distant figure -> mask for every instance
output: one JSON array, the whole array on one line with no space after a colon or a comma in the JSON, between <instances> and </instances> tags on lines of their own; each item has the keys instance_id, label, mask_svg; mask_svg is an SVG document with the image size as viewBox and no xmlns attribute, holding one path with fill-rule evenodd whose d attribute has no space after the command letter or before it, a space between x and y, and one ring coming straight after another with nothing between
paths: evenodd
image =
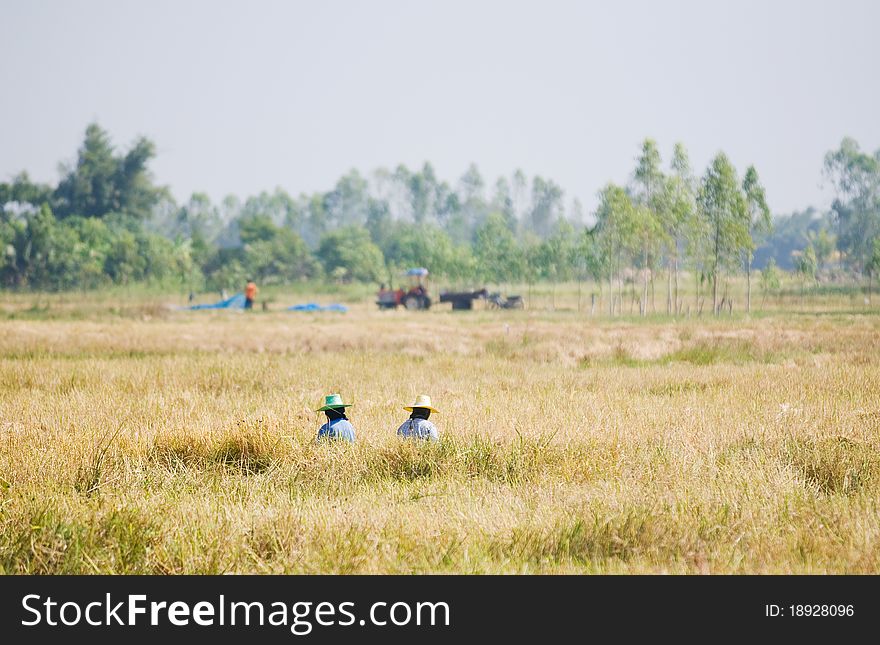
<instances>
[{"instance_id":1,"label":"distant figure","mask_svg":"<svg viewBox=\"0 0 880 645\"><path fill-rule=\"evenodd\" d=\"M396 304L399 305L402 303L403 298L406 293L402 287L399 287L394 293L394 299Z\"/></svg>"},{"instance_id":2,"label":"distant figure","mask_svg":"<svg viewBox=\"0 0 880 645\"><path fill-rule=\"evenodd\" d=\"M319 428L317 436L317 440L325 439L337 439L351 442L355 442L355 431L353 426L347 418L344 408L352 406L349 404L344 404L339 394L332 394L325 396L324 405L316 410L319 412L324 411L328 421Z\"/></svg>"},{"instance_id":3,"label":"distant figure","mask_svg":"<svg viewBox=\"0 0 880 645\"><path fill-rule=\"evenodd\" d=\"M394 309L397 305L395 292L387 288L385 283L382 283L378 292L376 303L380 309Z\"/></svg>"},{"instance_id":4,"label":"distant figure","mask_svg":"<svg viewBox=\"0 0 880 645\"><path fill-rule=\"evenodd\" d=\"M254 301L258 292L258 289L255 283L252 279L249 279L245 288L245 309L252 309L253 307Z\"/></svg>"},{"instance_id":5,"label":"distant figure","mask_svg":"<svg viewBox=\"0 0 880 645\"><path fill-rule=\"evenodd\" d=\"M404 406L404 409L411 412L410 418L403 423L397 430L397 435L407 438L419 439L429 441L439 441L439 436L436 426L428 420L431 412L439 413L431 404L431 400L429 396L423 394L418 396L413 404L408 406Z\"/></svg>"},{"instance_id":6,"label":"distant figure","mask_svg":"<svg viewBox=\"0 0 880 645\"><path fill-rule=\"evenodd\" d=\"M191 305L193 303L195 299L195 295L193 291L190 291L188 296L188 300Z\"/></svg>"}]
</instances>

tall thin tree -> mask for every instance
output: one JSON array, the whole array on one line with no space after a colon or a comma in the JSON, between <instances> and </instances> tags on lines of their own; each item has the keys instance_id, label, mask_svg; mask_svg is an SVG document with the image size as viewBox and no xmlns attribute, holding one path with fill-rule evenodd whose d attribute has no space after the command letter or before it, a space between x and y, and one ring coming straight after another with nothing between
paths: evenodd
<instances>
[{"instance_id":1,"label":"tall thin tree","mask_svg":"<svg viewBox=\"0 0 880 645\"><path fill-rule=\"evenodd\" d=\"M699 200L709 227L710 239L709 248L711 267L713 310L714 315L719 314L718 283L720 273L734 265L741 252L750 245L748 214L745 198L740 188L735 169L725 154L721 152L716 155L703 177Z\"/></svg>"},{"instance_id":2,"label":"tall thin tree","mask_svg":"<svg viewBox=\"0 0 880 645\"><path fill-rule=\"evenodd\" d=\"M755 245L755 236L770 231L772 227L771 214L766 202L765 190L754 167L749 165L744 178L742 187L746 202L749 230L749 246L745 249L746 257L747 299L746 312L751 313L751 267Z\"/></svg>"},{"instance_id":3,"label":"tall thin tree","mask_svg":"<svg viewBox=\"0 0 880 645\"><path fill-rule=\"evenodd\" d=\"M644 208L645 212L634 211L638 216L641 231L654 230L662 200L664 179L661 167L661 159L656 143L653 139L647 138L643 141L641 153L637 159L637 166L634 173L634 178L639 188L638 199L638 204ZM647 315L647 305L649 270L648 245L642 245L643 263L643 292L640 304L640 312L643 316Z\"/></svg>"}]
</instances>

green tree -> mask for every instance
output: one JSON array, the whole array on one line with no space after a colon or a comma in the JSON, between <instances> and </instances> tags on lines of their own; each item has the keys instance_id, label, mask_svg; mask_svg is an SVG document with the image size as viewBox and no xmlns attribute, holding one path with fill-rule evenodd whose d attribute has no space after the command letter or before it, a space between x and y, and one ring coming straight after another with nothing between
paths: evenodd
<instances>
[{"instance_id":1,"label":"green tree","mask_svg":"<svg viewBox=\"0 0 880 645\"><path fill-rule=\"evenodd\" d=\"M754 255L753 267L763 266L771 256L775 259L776 265L781 269L788 271L795 271L792 262L793 252L801 250L809 243L813 242L815 247L816 236L822 228L830 232L834 226L833 214L829 213L822 213L811 207L802 211L784 215L774 216L772 230L761 239ZM832 244L832 254L834 248Z\"/></svg>"},{"instance_id":2,"label":"green tree","mask_svg":"<svg viewBox=\"0 0 880 645\"><path fill-rule=\"evenodd\" d=\"M496 181L494 194L491 205L492 212L500 214L505 224L510 231L515 234L518 227L518 220L512 190L510 184L506 178L502 177Z\"/></svg>"},{"instance_id":3,"label":"green tree","mask_svg":"<svg viewBox=\"0 0 880 645\"><path fill-rule=\"evenodd\" d=\"M714 315L719 314L718 281L721 272L735 267L741 252L750 247L751 242L747 204L739 184L735 169L724 153L718 153L704 175L699 197L699 203L708 224L709 236L708 250L711 269L713 308Z\"/></svg>"},{"instance_id":4,"label":"green tree","mask_svg":"<svg viewBox=\"0 0 880 645\"><path fill-rule=\"evenodd\" d=\"M240 237L243 244L240 260L243 268L255 278L265 283L284 283L315 276L317 271L317 266L304 240L295 232L289 228L276 226L268 215L255 215L244 218L239 224Z\"/></svg>"},{"instance_id":5,"label":"green tree","mask_svg":"<svg viewBox=\"0 0 880 645\"><path fill-rule=\"evenodd\" d=\"M871 290L871 281L873 277L880 275L880 238L874 238L872 246L872 252L867 265L867 269L869 277L868 284L868 298L870 302Z\"/></svg>"},{"instance_id":6,"label":"green tree","mask_svg":"<svg viewBox=\"0 0 880 645\"><path fill-rule=\"evenodd\" d=\"M0 212L4 212L7 205L12 204L24 205L28 204L38 207L45 203L50 203L52 194L52 188L44 184L36 184L31 181L27 172L21 172L13 178L12 183L0 183Z\"/></svg>"},{"instance_id":7,"label":"green tree","mask_svg":"<svg viewBox=\"0 0 880 645\"><path fill-rule=\"evenodd\" d=\"M52 266L55 232L57 228L57 221L48 204L44 203L38 211L26 214L25 225L15 243L17 260L18 283L36 287L47 286L53 281Z\"/></svg>"},{"instance_id":8,"label":"green tree","mask_svg":"<svg viewBox=\"0 0 880 645\"><path fill-rule=\"evenodd\" d=\"M630 212L631 221L630 228L630 249L634 256L640 259L643 277L643 291L640 301L640 315L647 316L648 300L648 286L652 265L651 260L664 242L665 236L661 223L654 210L645 205L637 205Z\"/></svg>"},{"instance_id":9,"label":"green tree","mask_svg":"<svg viewBox=\"0 0 880 645\"><path fill-rule=\"evenodd\" d=\"M350 226L326 233L321 239L318 252L318 258L328 275L339 275L342 280L349 281L378 282L383 273L384 259L381 250L371 241L367 230L359 226Z\"/></svg>"},{"instance_id":10,"label":"green tree","mask_svg":"<svg viewBox=\"0 0 880 645\"><path fill-rule=\"evenodd\" d=\"M749 225L749 245L745 248L746 260L747 292L747 302L746 311L751 313L751 269L755 245L754 240L756 235L768 233L772 230L772 222L769 208L766 202L765 190L761 183L754 166L749 166L744 178L742 187L746 202L746 206Z\"/></svg>"},{"instance_id":11,"label":"green tree","mask_svg":"<svg viewBox=\"0 0 880 645\"><path fill-rule=\"evenodd\" d=\"M445 232L432 224L420 225L408 222L390 222L384 232L380 248L383 253L388 281L392 284L396 275L406 269L414 267L427 267L434 276L449 276L456 271L454 267L456 261L453 242Z\"/></svg>"},{"instance_id":12,"label":"green tree","mask_svg":"<svg viewBox=\"0 0 880 645\"><path fill-rule=\"evenodd\" d=\"M667 313L678 313L680 308L679 287L679 271L683 255L687 252L689 238L703 235L699 230L698 211L696 204L696 182L692 172L688 154L683 144L675 143L671 165L671 173L664 183L664 206L661 211L661 223L665 230L668 249L667 255L671 260L671 269L667 287Z\"/></svg>"},{"instance_id":13,"label":"green tree","mask_svg":"<svg viewBox=\"0 0 880 645\"><path fill-rule=\"evenodd\" d=\"M22 223L3 216L0 220L0 285L8 287L16 285L19 276L15 241L22 235Z\"/></svg>"},{"instance_id":14,"label":"green tree","mask_svg":"<svg viewBox=\"0 0 880 645\"><path fill-rule=\"evenodd\" d=\"M477 263L478 273L481 279L498 284L519 280L522 276L523 270L523 258L521 250L504 214L496 212L490 214L482 226L477 230L473 247L474 255Z\"/></svg>"},{"instance_id":15,"label":"green tree","mask_svg":"<svg viewBox=\"0 0 880 645\"><path fill-rule=\"evenodd\" d=\"M477 273L477 269L476 260L469 244L455 244L450 241L450 245L447 252L446 266L442 274L449 278L453 283L460 284L466 282L472 281Z\"/></svg>"},{"instance_id":16,"label":"green tree","mask_svg":"<svg viewBox=\"0 0 880 645\"><path fill-rule=\"evenodd\" d=\"M575 263L578 282L578 310L580 310L580 281L586 279L595 281L599 287L599 297L602 297L602 282L607 277L609 259L606 254L596 229L584 227L578 237L575 248ZM591 307L591 316L596 312Z\"/></svg>"},{"instance_id":17,"label":"green tree","mask_svg":"<svg viewBox=\"0 0 880 645\"><path fill-rule=\"evenodd\" d=\"M872 155L861 151L857 142L847 136L837 150L828 152L825 158L825 172L839 195L832 206L838 226L837 237L838 247L848 265L856 271L864 271L872 253L874 239L880 236L880 149Z\"/></svg>"},{"instance_id":18,"label":"green tree","mask_svg":"<svg viewBox=\"0 0 880 645\"><path fill-rule=\"evenodd\" d=\"M126 284L143 276L145 265L144 258L140 255L136 235L126 230L117 230L113 236L111 246L105 261L105 272L115 283Z\"/></svg>"},{"instance_id":19,"label":"green tree","mask_svg":"<svg viewBox=\"0 0 880 645\"><path fill-rule=\"evenodd\" d=\"M813 284L816 282L817 262L815 251L812 245L808 245L795 260L796 271L801 280L803 294L808 284Z\"/></svg>"},{"instance_id":20,"label":"green tree","mask_svg":"<svg viewBox=\"0 0 880 645\"><path fill-rule=\"evenodd\" d=\"M835 249L836 239L827 229L823 227L816 233L811 231L808 235L811 244L815 250L818 266L820 270L828 263Z\"/></svg>"},{"instance_id":21,"label":"green tree","mask_svg":"<svg viewBox=\"0 0 880 645\"><path fill-rule=\"evenodd\" d=\"M433 213L435 199L437 191L437 179L432 165L426 162L420 172L408 173L404 179L408 193L412 217L413 221L417 224L425 224Z\"/></svg>"},{"instance_id":22,"label":"green tree","mask_svg":"<svg viewBox=\"0 0 880 645\"><path fill-rule=\"evenodd\" d=\"M646 138L643 142L634 175L636 186L635 194L637 207L632 213L634 238L638 245L637 252L641 258L643 277L643 293L640 299L640 315L647 315L648 283L652 265L651 256L659 253L667 238L666 232L671 226L672 215L667 190L667 181L661 169L661 158L656 143L653 139ZM667 311L671 311L671 303L668 296Z\"/></svg>"},{"instance_id":23,"label":"green tree","mask_svg":"<svg viewBox=\"0 0 880 645\"><path fill-rule=\"evenodd\" d=\"M623 265L627 250L633 247L634 232L635 206L624 188L613 184L607 184L599 194L599 205L596 212L597 222L594 231L600 251L599 255L607 260L607 275L609 282L609 313L614 316L616 299L619 311L623 296ZM618 287L618 295L614 296L614 288L615 276Z\"/></svg>"},{"instance_id":24,"label":"green tree","mask_svg":"<svg viewBox=\"0 0 880 645\"><path fill-rule=\"evenodd\" d=\"M75 231L78 242L73 250L77 257L77 270L78 274L75 285L84 288L95 288L110 280L107 271L107 259L113 247L113 233L103 219L74 216L64 220L63 224Z\"/></svg>"},{"instance_id":25,"label":"green tree","mask_svg":"<svg viewBox=\"0 0 880 645\"><path fill-rule=\"evenodd\" d=\"M762 297L761 308L768 295L777 296L781 289L781 275L780 271L777 267L774 258L771 257L762 271L761 270L760 286L762 293Z\"/></svg>"},{"instance_id":26,"label":"green tree","mask_svg":"<svg viewBox=\"0 0 880 645\"><path fill-rule=\"evenodd\" d=\"M365 226L369 233L372 241L381 249L385 249L392 229L395 223L392 219L388 204L383 200L372 199L370 203L366 222Z\"/></svg>"},{"instance_id":27,"label":"green tree","mask_svg":"<svg viewBox=\"0 0 880 645\"><path fill-rule=\"evenodd\" d=\"M531 206L528 217L528 223L532 233L542 238L547 238L551 234L554 224L563 216L563 205L564 191L555 183L551 180L545 180L538 175L532 180L531 199Z\"/></svg>"},{"instance_id":28,"label":"green tree","mask_svg":"<svg viewBox=\"0 0 880 645\"><path fill-rule=\"evenodd\" d=\"M473 232L483 221L488 214L488 205L485 198L485 182L475 163L470 165L459 181L457 199L453 200L447 199L446 230L452 240L457 244L469 244L472 240Z\"/></svg>"},{"instance_id":29,"label":"green tree","mask_svg":"<svg viewBox=\"0 0 880 645\"><path fill-rule=\"evenodd\" d=\"M160 198L163 191L153 186L147 165L155 153L155 146L145 138L138 139L129 151L120 156L115 155L108 133L94 123L87 127L84 142L73 167L66 169L65 174L54 193L53 205L60 219L73 215L88 217L102 217L111 212L124 212L139 219L147 219Z\"/></svg>"},{"instance_id":30,"label":"green tree","mask_svg":"<svg viewBox=\"0 0 880 645\"><path fill-rule=\"evenodd\" d=\"M170 228L162 232L172 238L179 236L190 238L197 237L206 241L213 242L217 240L221 233L224 224L217 207L213 205L209 196L204 193L193 193L187 203L178 209L175 220ZM241 219L246 219L249 214L244 214Z\"/></svg>"},{"instance_id":31,"label":"green tree","mask_svg":"<svg viewBox=\"0 0 880 645\"><path fill-rule=\"evenodd\" d=\"M354 225L363 225L366 221L368 214L369 206L368 183L357 170L353 169L348 173L340 178L332 190L324 194L322 211L325 216L325 224L328 229Z\"/></svg>"},{"instance_id":32,"label":"green tree","mask_svg":"<svg viewBox=\"0 0 880 645\"><path fill-rule=\"evenodd\" d=\"M316 246L322 236L328 231L332 229L327 211L327 203L324 197L321 193L316 193L307 198L306 212L307 214L305 219L303 236L312 247Z\"/></svg>"},{"instance_id":33,"label":"green tree","mask_svg":"<svg viewBox=\"0 0 880 645\"><path fill-rule=\"evenodd\" d=\"M566 282L576 278L579 259L578 254L578 237L575 228L568 220L560 218L555 224L553 232L544 243L548 249L548 260L549 264L547 272L553 285L552 295L553 299L553 306L555 309L555 284L559 282Z\"/></svg>"},{"instance_id":34,"label":"green tree","mask_svg":"<svg viewBox=\"0 0 880 645\"><path fill-rule=\"evenodd\" d=\"M148 164L155 156L155 145L146 138L140 137L125 154L116 158L116 170L113 181L115 187L116 203L116 211L123 212L130 216L140 220L145 220L149 218L153 209L160 199L164 190L153 185L152 177L147 168Z\"/></svg>"},{"instance_id":35,"label":"green tree","mask_svg":"<svg viewBox=\"0 0 880 645\"><path fill-rule=\"evenodd\" d=\"M661 158L656 143L653 139L647 138L643 141L641 153L636 159L637 165L634 174L635 182L639 188L638 201L644 205L654 208L655 200L662 190L664 178L661 168Z\"/></svg>"},{"instance_id":36,"label":"green tree","mask_svg":"<svg viewBox=\"0 0 880 645\"><path fill-rule=\"evenodd\" d=\"M595 280L601 288L602 281L607 277L609 260L606 251L601 243L600 237L596 228L591 229L585 227L581 232L575 249L577 266L583 278Z\"/></svg>"},{"instance_id":37,"label":"green tree","mask_svg":"<svg viewBox=\"0 0 880 645\"><path fill-rule=\"evenodd\" d=\"M94 122L87 127L83 144L78 153L78 157L74 167L68 169L55 192L56 209L61 217L75 214L85 217L101 216L117 209L116 189L113 182L117 169L117 164L108 133Z\"/></svg>"}]
</instances>

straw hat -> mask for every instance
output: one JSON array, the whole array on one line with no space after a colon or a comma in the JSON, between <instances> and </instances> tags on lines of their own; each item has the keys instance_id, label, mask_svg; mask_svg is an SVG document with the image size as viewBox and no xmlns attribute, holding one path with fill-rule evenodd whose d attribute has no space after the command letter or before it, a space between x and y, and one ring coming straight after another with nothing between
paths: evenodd
<instances>
[{"instance_id":1,"label":"straw hat","mask_svg":"<svg viewBox=\"0 0 880 645\"><path fill-rule=\"evenodd\" d=\"M425 408L430 410L435 413L440 413L436 408L432 407L431 402L430 396L423 394L417 396L415 401L412 405L404 406L404 409L411 412L415 408Z\"/></svg>"},{"instance_id":2,"label":"straw hat","mask_svg":"<svg viewBox=\"0 0 880 645\"><path fill-rule=\"evenodd\" d=\"M317 412L333 409L350 407L353 404L344 404L340 394L331 394L324 397L324 405L316 410Z\"/></svg>"}]
</instances>

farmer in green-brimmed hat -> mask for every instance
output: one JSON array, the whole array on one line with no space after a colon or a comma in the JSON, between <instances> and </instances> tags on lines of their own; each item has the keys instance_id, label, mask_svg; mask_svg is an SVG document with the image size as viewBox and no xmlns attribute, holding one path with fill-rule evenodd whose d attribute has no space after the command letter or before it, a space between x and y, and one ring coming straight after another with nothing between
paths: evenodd
<instances>
[{"instance_id":1,"label":"farmer in green-brimmed hat","mask_svg":"<svg viewBox=\"0 0 880 645\"><path fill-rule=\"evenodd\" d=\"M439 411L432 406L431 400L428 395L423 394L417 396L414 402L410 405L404 406L404 409L411 412L410 418L403 423L397 430L397 435L407 438L420 439L430 441L439 441L439 436L436 426L428 420L431 413L438 413Z\"/></svg>"},{"instance_id":2,"label":"farmer in green-brimmed hat","mask_svg":"<svg viewBox=\"0 0 880 645\"><path fill-rule=\"evenodd\" d=\"M345 408L352 406L343 402L342 397L338 394L331 394L324 397L324 404L316 410L319 412L324 412L327 418L327 422L322 425L318 430L317 439L320 440L325 438L332 439L338 439L350 442L355 442L355 431L353 426L347 418Z\"/></svg>"}]
</instances>

